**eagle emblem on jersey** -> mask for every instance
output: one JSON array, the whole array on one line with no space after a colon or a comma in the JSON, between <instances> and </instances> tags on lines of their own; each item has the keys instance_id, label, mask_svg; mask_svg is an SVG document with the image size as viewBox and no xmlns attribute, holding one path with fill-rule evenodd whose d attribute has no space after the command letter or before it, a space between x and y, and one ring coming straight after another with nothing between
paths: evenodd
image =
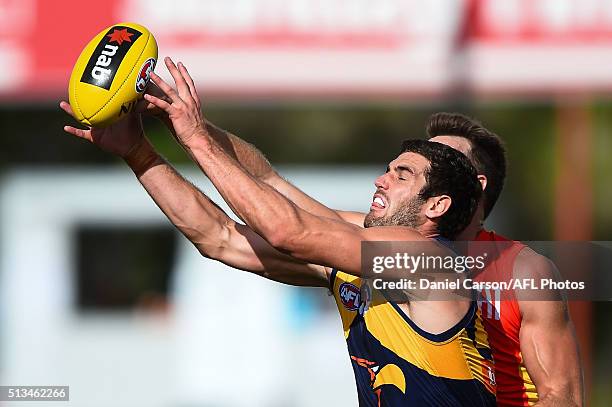
<instances>
[{"instance_id":1,"label":"eagle emblem on jersey","mask_svg":"<svg viewBox=\"0 0 612 407\"><path fill-rule=\"evenodd\" d=\"M367 370L370 376L370 384L374 393L377 398L379 407L381 406L381 397L383 386L388 385L395 386L403 394L405 394L406 388L406 382L404 374L398 366L394 364L388 364L382 367L376 362L371 361L353 356L350 358L359 365Z\"/></svg>"}]
</instances>

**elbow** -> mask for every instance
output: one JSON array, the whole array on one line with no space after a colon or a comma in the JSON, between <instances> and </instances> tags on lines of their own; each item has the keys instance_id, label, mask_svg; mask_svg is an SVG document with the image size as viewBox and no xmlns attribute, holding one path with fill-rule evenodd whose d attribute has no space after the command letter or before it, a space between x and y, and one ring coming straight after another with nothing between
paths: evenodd
<instances>
[{"instance_id":1,"label":"elbow","mask_svg":"<svg viewBox=\"0 0 612 407\"><path fill-rule=\"evenodd\" d=\"M566 394L560 395L550 393L540 397L539 401L533 406L543 407L548 406L583 407L585 402L579 397Z\"/></svg>"},{"instance_id":2,"label":"elbow","mask_svg":"<svg viewBox=\"0 0 612 407\"><path fill-rule=\"evenodd\" d=\"M214 233L210 233L211 231L197 239L190 239L200 254L203 257L215 260L222 261L224 260L224 256L228 249L232 233L231 227L229 223L227 223L220 226L218 231ZM215 238L211 240L210 236L214 236Z\"/></svg>"},{"instance_id":3,"label":"elbow","mask_svg":"<svg viewBox=\"0 0 612 407\"><path fill-rule=\"evenodd\" d=\"M556 406L579 407L584 407L584 396L582 382L581 378L577 380L567 380L553 384L549 387L545 387L541 390L539 385L537 390L540 394L540 399L536 406Z\"/></svg>"},{"instance_id":4,"label":"elbow","mask_svg":"<svg viewBox=\"0 0 612 407\"><path fill-rule=\"evenodd\" d=\"M224 248L222 245L208 244L194 243L197 249L201 256L210 259L215 260L222 261L223 257Z\"/></svg>"},{"instance_id":5,"label":"elbow","mask_svg":"<svg viewBox=\"0 0 612 407\"><path fill-rule=\"evenodd\" d=\"M299 255L299 249L302 245L299 243L303 241L305 234L305 230L297 230L293 231L287 228L278 227L273 230L270 230L264 237L272 247L282 252L293 255Z\"/></svg>"},{"instance_id":6,"label":"elbow","mask_svg":"<svg viewBox=\"0 0 612 407\"><path fill-rule=\"evenodd\" d=\"M291 235L285 230L281 228L276 228L263 233L263 236L268 243L273 247L286 253L291 246L292 242Z\"/></svg>"},{"instance_id":7,"label":"elbow","mask_svg":"<svg viewBox=\"0 0 612 407\"><path fill-rule=\"evenodd\" d=\"M303 245L304 240L308 234L308 228L302 217L299 210L293 205L289 205L288 210L278 213L274 216L269 216L266 221L259 225L257 232L261 236L272 246L279 251L294 255Z\"/></svg>"}]
</instances>

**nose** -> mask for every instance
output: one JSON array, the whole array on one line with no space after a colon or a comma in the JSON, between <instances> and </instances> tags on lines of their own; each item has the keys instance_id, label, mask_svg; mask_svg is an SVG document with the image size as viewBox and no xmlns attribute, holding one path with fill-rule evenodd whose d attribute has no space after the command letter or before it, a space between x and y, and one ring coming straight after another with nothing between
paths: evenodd
<instances>
[{"instance_id":1,"label":"nose","mask_svg":"<svg viewBox=\"0 0 612 407\"><path fill-rule=\"evenodd\" d=\"M384 190L388 189L388 181L387 177L388 173L385 173L378 177L375 181L375 185L377 189L381 189Z\"/></svg>"}]
</instances>

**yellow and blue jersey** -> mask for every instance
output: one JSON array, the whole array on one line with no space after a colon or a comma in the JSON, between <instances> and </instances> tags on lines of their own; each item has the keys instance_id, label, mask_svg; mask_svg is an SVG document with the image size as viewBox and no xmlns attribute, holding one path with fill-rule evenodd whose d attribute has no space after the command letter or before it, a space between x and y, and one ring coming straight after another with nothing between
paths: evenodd
<instances>
[{"instance_id":1,"label":"yellow and blue jersey","mask_svg":"<svg viewBox=\"0 0 612 407\"><path fill-rule=\"evenodd\" d=\"M356 380L359 403L360 407L405 406L495 406L495 385L493 361L478 308L474 302L463 319L452 328L440 334L431 334L419 328L395 303L389 302L381 292L364 283L362 279L333 269L330 278L330 286L339 310Z\"/></svg>"}]
</instances>

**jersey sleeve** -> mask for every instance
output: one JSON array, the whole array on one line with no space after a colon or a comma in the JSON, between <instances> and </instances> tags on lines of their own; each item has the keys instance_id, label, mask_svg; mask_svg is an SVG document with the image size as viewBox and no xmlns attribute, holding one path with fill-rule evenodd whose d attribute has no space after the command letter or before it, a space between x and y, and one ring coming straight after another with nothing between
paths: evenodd
<instances>
[{"instance_id":1,"label":"jersey sleeve","mask_svg":"<svg viewBox=\"0 0 612 407\"><path fill-rule=\"evenodd\" d=\"M358 314L361 303L361 288L362 282L361 278L353 276L343 272L334 269L330 275L330 289L335 300L342 321L345 338L348 337L350 327L353 321Z\"/></svg>"}]
</instances>

